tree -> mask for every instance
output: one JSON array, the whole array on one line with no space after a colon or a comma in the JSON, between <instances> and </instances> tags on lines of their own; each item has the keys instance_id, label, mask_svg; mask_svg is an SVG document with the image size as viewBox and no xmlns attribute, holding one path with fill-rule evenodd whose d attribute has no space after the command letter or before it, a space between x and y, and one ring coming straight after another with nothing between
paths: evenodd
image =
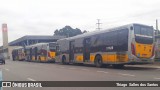
<instances>
[{"instance_id":1,"label":"tree","mask_svg":"<svg viewBox=\"0 0 160 90\"><path fill-rule=\"evenodd\" d=\"M56 35L58 35L59 32L57 28L54 33Z\"/></svg>"},{"instance_id":2,"label":"tree","mask_svg":"<svg viewBox=\"0 0 160 90\"><path fill-rule=\"evenodd\" d=\"M76 28L74 29L70 26L66 26L63 28L58 30L57 28L54 32L54 35L57 35L69 37L75 36L79 34L82 34L82 31L80 29Z\"/></svg>"},{"instance_id":3,"label":"tree","mask_svg":"<svg viewBox=\"0 0 160 90\"><path fill-rule=\"evenodd\" d=\"M90 31L88 31L85 30L81 33L86 33Z\"/></svg>"}]
</instances>

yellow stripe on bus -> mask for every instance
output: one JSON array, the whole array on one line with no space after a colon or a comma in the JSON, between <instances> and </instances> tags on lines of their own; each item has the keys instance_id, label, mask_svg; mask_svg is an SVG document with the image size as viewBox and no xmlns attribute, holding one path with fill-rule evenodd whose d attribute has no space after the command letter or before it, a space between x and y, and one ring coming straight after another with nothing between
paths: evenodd
<instances>
[{"instance_id":1,"label":"yellow stripe on bus","mask_svg":"<svg viewBox=\"0 0 160 90\"><path fill-rule=\"evenodd\" d=\"M128 55L126 54L122 54L120 55L116 55L116 62L128 62L129 58L128 60Z\"/></svg>"},{"instance_id":2,"label":"yellow stripe on bus","mask_svg":"<svg viewBox=\"0 0 160 90\"><path fill-rule=\"evenodd\" d=\"M77 55L76 57L76 61L79 62L83 62L83 55Z\"/></svg>"},{"instance_id":3,"label":"yellow stripe on bus","mask_svg":"<svg viewBox=\"0 0 160 90\"><path fill-rule=\"evenodd\" d=\"M94 62L95 58L95 55L90 55L90 61L93 62Z\"/></svg>"},{"instance_id":4,"label":"yellow stripe on bus","mask_svg":"<svg viewBox=\"0 0 160 90\"><path fill-rule=\"evenodd\" d=\"M128 55L126 54L116 55L118 54L103 54L102 57L102 59L104 63L111 62L111 63L118 62L128 62ZM83 62L83 55L77 55L76 57L76 61L79 62ZM90 62L94 62L95 58L95 55L90 55Z\"/></svg>"},{"instance_id":5,"label":"yellow stripe on bus","mask_svg":"<svg viewBox=\"0 0 160 90\"><path fill-rule=\"evenodd\" d=\"M32 60L35 61L35 56L32 56Z\"/></svg>"},{"instance_id":6,"label":"yellow stripe on bus","mask_svg":"<svg viewBox=\"0 0 160 90\"><path fill-rule=\"evenodd\" d=\"M114 62L112 63L117 62L128 62L128 55L126 54L116 55L118 54L103 54L102 57L103 62Z\"/></svg>"},{"instance_id":7,"label":"yellow stripe on bus","mask_svg":"<svg viewBox=\"0 0 160 90\"><path fill-rule=\"evenodd\" d=\"M40 60L42 61L46 61L46 57L44 56L40 56Z\"/></svg>"}]
</instances>

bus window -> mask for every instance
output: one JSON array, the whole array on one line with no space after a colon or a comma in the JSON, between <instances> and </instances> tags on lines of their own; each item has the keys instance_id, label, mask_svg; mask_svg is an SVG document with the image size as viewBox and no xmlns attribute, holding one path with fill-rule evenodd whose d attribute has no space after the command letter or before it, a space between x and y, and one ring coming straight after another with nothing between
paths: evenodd
<instances>
[{"instance_id":1,"label":"bus window","mask_svg":"<svg viewBox=\"0 0 160 90\"><path fill-rule=\"evenodd\" d=\"M147 32L148 36L153 36L153 29L151 28L147 28L147 29L148 34Z\"/></svg>"},{"instance_id":2,"label":"bus window","mask_svg":"<svg viewBox=\"0 0 160 90\"><path fill-rule=\"evenodd\" d=\"M59 51L59 45L56 46L56 51Z\"/></svg>"},{"instance_id":3,"label":"bus window","mask_svg":"<svg viewBox=\"0 0 160 90\"><path fill-rule=\"evenodd\" d=\"M153 42L153 28L148 26L147 27L145 26L136 25L134 26L135 40L136 42L146 44L152 44Z\"/></svg>"},{"instance_id":4,"label":"bus window","mask_svg":"<svg viewBox=\"0 0 160 90\"><path fill-rule=\"evenodd\" d=\"M140 27L141 26L135 26L135 32L134 30L135 34L141 34L140 30L141 32Z\"/></svg>"},{"instance_id":5,"label":"bus window","mask_svg":"<svg viewBox=\"0 0 160 90\"><path fill-rule=\"evenodd\" d=\"M116 45L117 49L115 50L120 51L127 51L128 49L128 29L124 29L117 31L118 32L117 37L117 47Z\"/></svg>"},{"instance_id":6,"label":"bus window","mask_svg":"<svg viewBox=\"0 0 160 90\"><path fill-rule=\"evenodd\" d=\"M135 34L137 34L149 36L153 36L153 28L152 27L148 27L138 26L137 25L133 28L135 28L134 31Z\"/></svg>"}]
</instances>

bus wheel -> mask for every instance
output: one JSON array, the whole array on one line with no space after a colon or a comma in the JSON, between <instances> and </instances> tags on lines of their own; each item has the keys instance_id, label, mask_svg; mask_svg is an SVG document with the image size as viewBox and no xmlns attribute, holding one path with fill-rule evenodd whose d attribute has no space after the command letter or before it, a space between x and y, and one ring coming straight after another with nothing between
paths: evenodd
<instances>
[{"instance_id":1,"label":"bus wheel","mask_svg":"<svg viewBox=\"0 0 160 90\"><path fill-rule=\"evenodd\" d=\"M124 67L124 65L122 64L114 64L113 66L112 64L113 68L120 69Z\"/></svg>"},{"instance_id":2,"label":"bus wheel","mask_svg":"<svg viewBox=\"0 0 160 90\"><path fill-rule=\"evenodd\" d=\"M3 63L4 65L5 63L5 59Z\"/></svg>"},{"instance_id":3,"label":"bus wheel","mask_svg":"<svg viewBox=\"0 0 160 90\"><path fill-rule=\"evenodd\" d=\"M51 62L56 63L55 59Z\"/></svg>"},{"instance_id":4,"label":"bus wheel","mask_svg":"<svg viewBox=\"0 0 160 90\"><path fill-rule=\"evenodd\" d=\"M95 61L96 68L97 67L102 67L103 66L102 57L99 55L97 55Z\"/></svg>"},{"instance_id":5,"label":"bus wheel","mask_svg":"<svg viewBox=\"0 0 160 90\"><path fill-rule=\"evenodd\" d=\"M66 64L66 57L64 55L62 58L62 64Z\"/></svg>"}]
</instances>

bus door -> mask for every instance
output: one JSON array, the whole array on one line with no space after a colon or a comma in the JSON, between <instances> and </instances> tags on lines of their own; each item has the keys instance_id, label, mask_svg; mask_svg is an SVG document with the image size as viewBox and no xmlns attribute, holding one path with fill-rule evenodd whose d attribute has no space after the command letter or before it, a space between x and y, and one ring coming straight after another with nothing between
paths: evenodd
<instances>
[{"instance_id":1,"label":"bus door","mask_svg":"<svg viewBox=\"0 0 160 90\"><path fill-rule=\"evenodd\" d=\"M37 46L36 48L35 46L35 60L39 59L37 58L38 54L37 56L38 50Z\"/></svg>"},{"instance_id":2,"label":"bus door","mask_svg":"<svg viewBox=\"0 0 160 90\"><path fill-rule=\"evenodd\" d=\"M74 59L74 45L75 41L70 41L69 48L69 60L71 63Z\"/></svg>"},{"instance_id":3,"label":"bus door","mask_svg":"<svg viewBox=\"0 0 160 90\"><path fill-rule=\"evenodd\" d=\"M90 59L90 52L91 42L90 38L86 38L85 40L84 38L83 45L83 60L84 62L88 62Z\"/></svg>"},{"instance_id":4,"label":"bus door","mask_svg":"<svg viewBox=\"0 0 160 90\"><path fill-rule=\"evenodd\" d=\"M32 59L32 48L30 48L29 59L30 62Z\"/></svg>"}]
</instances>

